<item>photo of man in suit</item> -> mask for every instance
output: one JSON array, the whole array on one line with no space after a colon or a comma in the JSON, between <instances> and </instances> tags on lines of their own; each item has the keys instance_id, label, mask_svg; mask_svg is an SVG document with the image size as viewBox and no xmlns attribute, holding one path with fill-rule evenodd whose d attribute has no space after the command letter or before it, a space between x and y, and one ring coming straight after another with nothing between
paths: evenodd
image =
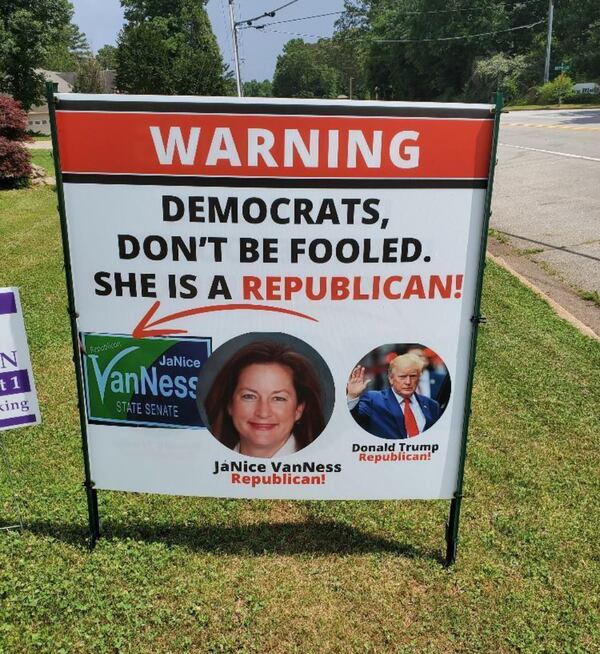
<instances>
[{"instance_id":1,"label":"photo of man in suit","mask_svg":"<svg viewBox=\"0 0 600 654\"><path fill-rule=\"evenodd\" d=\"M389 365L388 374L389 388L377 391L366 390L372 380L367 378L363 366L356 366L350 376L347 386L347 397L348 407L355 421L364 429L377 437L389 439L403 439L416 437L434 424L441 416L440 403L417 392L421 375L425 366L424 358L415 353L406 353L392 359Z\"/></svg>"}]
</instances>

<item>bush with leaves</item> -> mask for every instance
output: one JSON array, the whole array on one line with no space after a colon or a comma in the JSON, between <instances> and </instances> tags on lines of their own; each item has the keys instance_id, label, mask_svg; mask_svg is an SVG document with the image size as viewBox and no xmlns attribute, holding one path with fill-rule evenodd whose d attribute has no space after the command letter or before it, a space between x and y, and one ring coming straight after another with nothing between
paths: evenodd
<instances>
[{"instance_id":1,"label":"bush with leaves","mask_svg":"<svg viewBox=\"0 0 600 654\"><path fill-rule=\"evenodd\" d=\"M102 93L106 92L102 69L97 59L90 57L81 60L77 68L77 75L73 90L78 93Z\"/></svg>"},{"instance_id":2,"label":"bush with leaves","mask_svg":"<svg viewBox=\"0 0 600 654\"><path fill-rule=\"evenodd\" d=\"M524 55L517 55L510 57L502 53L498 53L490 57L477 60L474 65L472 74L464 90L465 99L469 101L482 102L489 102L496 89L503 93L505 102L511 102L525 92L526 87L523 81L527 74L527 64Z\"/></svg>"},{"instance_id":3,"label":"bush with leaves","mask_svg":"<svg viewBox=\"0 0 600 654\"><path fill-rule=\"evenodd\" d=\"M254 79L243 83L244 91L244 96L249 97L272 97L273 94L271 81L266 79L262 81L260 81Z\"/></svg>"},{"instance_id":4,"label":"bush with leaves","mask_svg":"<svg viewBox=\"0 0 600 654\"><path fill-rule=\"evenodd\" d=\"M29 152L23 145L23 141L29 140L27 133L27 117L19 102L8 97L0 97L0 188L15 188L27 185L32 172Z\"/></svg>"},{"instance_id":5,"label":"bush with leaves","mask_svg":"<svg viewBox=\"0 0 600 654\"><path fill-rule=\"evenodd\" d=\"M573 81L569 76L562 74L553 80L541 86L538 91L538 102L544 104L559 103L563 102L571 96L573 95Z\"/></svg>"},{"instance_id":6,"label":"bush with leaves","mask_svg":"<svg viewBox=\"0 0 600 654\"><path fill-rule=\"evenodd\" d=\"M338 73L332 66L328 65L322 42L307 43L300 39L292 39L285 44L282 53L277 58L272 87L274 97L305 98L335 98L338 94L339 84Z\"/></svg>"},{"instance_id":7,"label":"bush with leaves","mask_svg":"<svg viewBox=\"0 0 600 654\"><path fill-rule=\"evenodd\" d=\"M600 105L600 93L590 93L576 92L569 96L569 102L577 104L595 104Z\"/></svg>"}]
</instances>

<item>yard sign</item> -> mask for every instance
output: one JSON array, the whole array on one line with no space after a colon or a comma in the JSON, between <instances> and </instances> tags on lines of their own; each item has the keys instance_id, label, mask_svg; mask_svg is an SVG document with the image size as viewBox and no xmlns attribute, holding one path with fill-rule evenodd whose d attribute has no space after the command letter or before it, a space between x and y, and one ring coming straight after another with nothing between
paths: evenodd
<instances>
[{"instance_id":1,"label":"yard sign","mask_svg":"<svg viewBox=\"0 0 600 654\"><path fill-rule=\"evenodd\" d=\"M330 499L451 499L457 529L475 341L499 105L452 104L59 94L54 97L54 133L74 342L81 354L78 376L91 523L97 522L96 489L242 498ZM211 388L236 352L267 342L292 350L308 361L320 383L322 426L299 445L299 422L314 408L287 395L274 400L296 408L294 427L284 429L287 444L272 455L248 456L250 440L276 432L289 418L250 418L246 432L233 398L223 395L223 414L234 422L240 441L226 443L209 411ZM388 407L398 422L398 431L378 423L377 403L390 396L386 370L395 357L410 352L424 362L427 388L420 379L414 435L396 405ZM359 399L348 396L347 383L362 370L369 383ZM367 398L374 405L374 424L361 423ZM456 534L450 533L449 560L453 558Z\"/></svg>"},{"instance_id":2,"label":"yard sign","mask_svg":"<svg viewBox=\"0 0 600 654\"><path fill-rule=\"evenodd\" d=\"M18 288L0 288L0 431L39 424L41 420L26 335Z\"/></svg>"}]
</instances>

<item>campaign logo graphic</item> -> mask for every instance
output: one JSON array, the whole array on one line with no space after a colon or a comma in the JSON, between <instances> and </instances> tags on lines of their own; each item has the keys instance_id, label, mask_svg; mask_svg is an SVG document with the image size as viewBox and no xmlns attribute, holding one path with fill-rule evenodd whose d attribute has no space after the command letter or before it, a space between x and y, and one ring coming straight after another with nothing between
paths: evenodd
<instances>
[{"instance_id":1,"label":"campaign logo graphic","mask_svg":"<svg viewBox=\"0 0 600 654\"><path fill-rule=\"evenodd\" d=\"M135 339L128 336L86 333L81 335L84 348L84 372L89 423L109 423L133 426L156 426L180 428L204 428L196 403L196 390L199 376L211 352L211 338L153 338Z\"/></svg>"}]
</instances>

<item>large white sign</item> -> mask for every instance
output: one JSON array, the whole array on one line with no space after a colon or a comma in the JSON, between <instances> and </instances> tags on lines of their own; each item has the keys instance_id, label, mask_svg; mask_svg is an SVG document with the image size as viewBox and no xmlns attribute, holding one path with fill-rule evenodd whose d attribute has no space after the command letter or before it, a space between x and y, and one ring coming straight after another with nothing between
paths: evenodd
<instances>
[{"instance_id":1,"label":"large white sign","mask_svg":"<svg viewBox=\"0 0 600 654\"><path fill-rule=\"evenodd\" d=\"M474 306L493 127L490 105L254 100L136 96L58 95L56 119L76 310L81 343L91 476L96 488L208 496L280 498L451 498L457 487Z\"/></svg>"},{"instance_id":2,"label":"large white sign","mask_svg":"<svg viewBox=\"0 0 600 654\"><path fill-rule=\"evenodd\" d=\"M33 376L18 288L0 288L0 431L39 424L41 420Z\"/></svg>"}]
</instances>

